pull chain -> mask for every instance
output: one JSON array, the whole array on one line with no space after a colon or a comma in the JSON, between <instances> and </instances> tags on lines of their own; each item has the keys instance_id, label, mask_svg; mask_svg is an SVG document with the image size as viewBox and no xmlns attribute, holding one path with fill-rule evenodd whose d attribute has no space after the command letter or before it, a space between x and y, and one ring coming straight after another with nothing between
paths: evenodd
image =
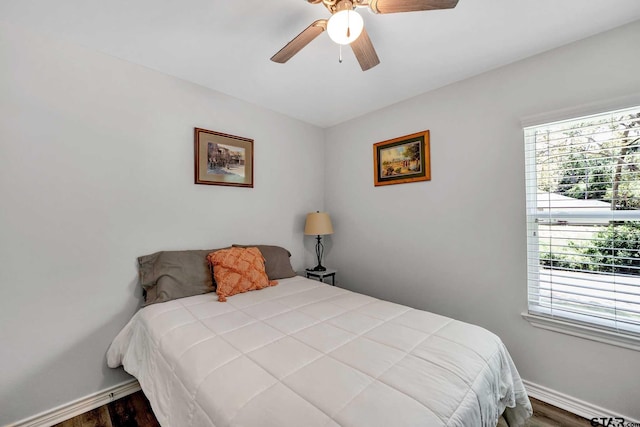
<instances>
[{"instance_id":1,"label":"pull chain","mask_svg":"<svg viewBox=\"0 0 640 427\"><path fill-rule=\"evenodd\" d=\"M339 63L342 63L342 45L339 45Z\"/></svg>"}]
</instances>

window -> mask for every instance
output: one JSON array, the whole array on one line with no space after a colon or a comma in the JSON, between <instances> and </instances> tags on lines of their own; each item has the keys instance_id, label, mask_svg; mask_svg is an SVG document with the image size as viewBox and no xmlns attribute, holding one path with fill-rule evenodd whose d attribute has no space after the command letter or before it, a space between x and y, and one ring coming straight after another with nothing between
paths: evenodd
<instances>
[{"instance_id":1,"label":"window","mask_svg":"<svg viewBox=\"0 0 640 427\"><path fill-rule=\"evenodd\" d=\"M636 107L525 128L528 253L528 309L530 315L547 317L553 321L582 326L592 330L640 339L640 107Z\"/></svg>"}]
</instances>

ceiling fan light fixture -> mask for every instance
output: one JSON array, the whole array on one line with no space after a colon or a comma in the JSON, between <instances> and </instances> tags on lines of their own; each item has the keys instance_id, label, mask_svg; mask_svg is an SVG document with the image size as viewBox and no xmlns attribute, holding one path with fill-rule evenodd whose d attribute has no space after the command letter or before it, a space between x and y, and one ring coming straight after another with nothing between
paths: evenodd
<instances>
[{"instance_id":1,"label":"ceiling fan light fixture","mask_svg":"<svg viewBox=\"0 0 640 427\"><path fill-rule=\"evenodd\" d=\"M364 27L363 19L356 11L346 9L336 12L330 17L327 23L327 32L329 36L335 43L343 45L348 45L357 39L360 35Z\"/></svg>"}]
</instances>

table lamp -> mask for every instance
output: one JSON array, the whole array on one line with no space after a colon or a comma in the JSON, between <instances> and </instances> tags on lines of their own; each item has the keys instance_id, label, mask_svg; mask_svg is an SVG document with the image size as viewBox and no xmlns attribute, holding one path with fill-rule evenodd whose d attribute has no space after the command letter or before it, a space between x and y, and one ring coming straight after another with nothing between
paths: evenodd
<instances>
[{"instance_id":1,"label":"table lamp","mask_svg":"<svg viewBox=\"0 0 640 427\"><path fill-rule=\"evenodd\" d=\"M306 269L310 271L326 271L326 269L321 263L324 250L321 236L324 235L333 234L333 227L328 213L317 211L319 212L307 214L304 232L305 235L316 235L317 237L316 249L317 261L318 262L317 267Z\"/></svg>"}]
</instances>

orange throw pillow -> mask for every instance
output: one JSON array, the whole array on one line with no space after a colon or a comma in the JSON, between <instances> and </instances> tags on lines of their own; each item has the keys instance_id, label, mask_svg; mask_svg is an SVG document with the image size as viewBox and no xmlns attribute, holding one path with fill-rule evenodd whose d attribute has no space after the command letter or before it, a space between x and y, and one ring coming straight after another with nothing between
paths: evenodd
<instances>
[{"instance_id":1,"label":"orange throw pillow","mask_svg":"<svg viewBox=\"0 0 640 427\"><path fill-rule=\"evenodd\" d=\"M211 253L206 257L209 263L213 268L214 277L217 285L216 291L220 302L226 301L226 297L249 291L263 289L263 288L276 285L278 281L269 281L268 277L265 271L265 260L258 248L254 247L246 248L240 248L234 247L232 248L220 250Z\"/></svg>"}]
</instances>

